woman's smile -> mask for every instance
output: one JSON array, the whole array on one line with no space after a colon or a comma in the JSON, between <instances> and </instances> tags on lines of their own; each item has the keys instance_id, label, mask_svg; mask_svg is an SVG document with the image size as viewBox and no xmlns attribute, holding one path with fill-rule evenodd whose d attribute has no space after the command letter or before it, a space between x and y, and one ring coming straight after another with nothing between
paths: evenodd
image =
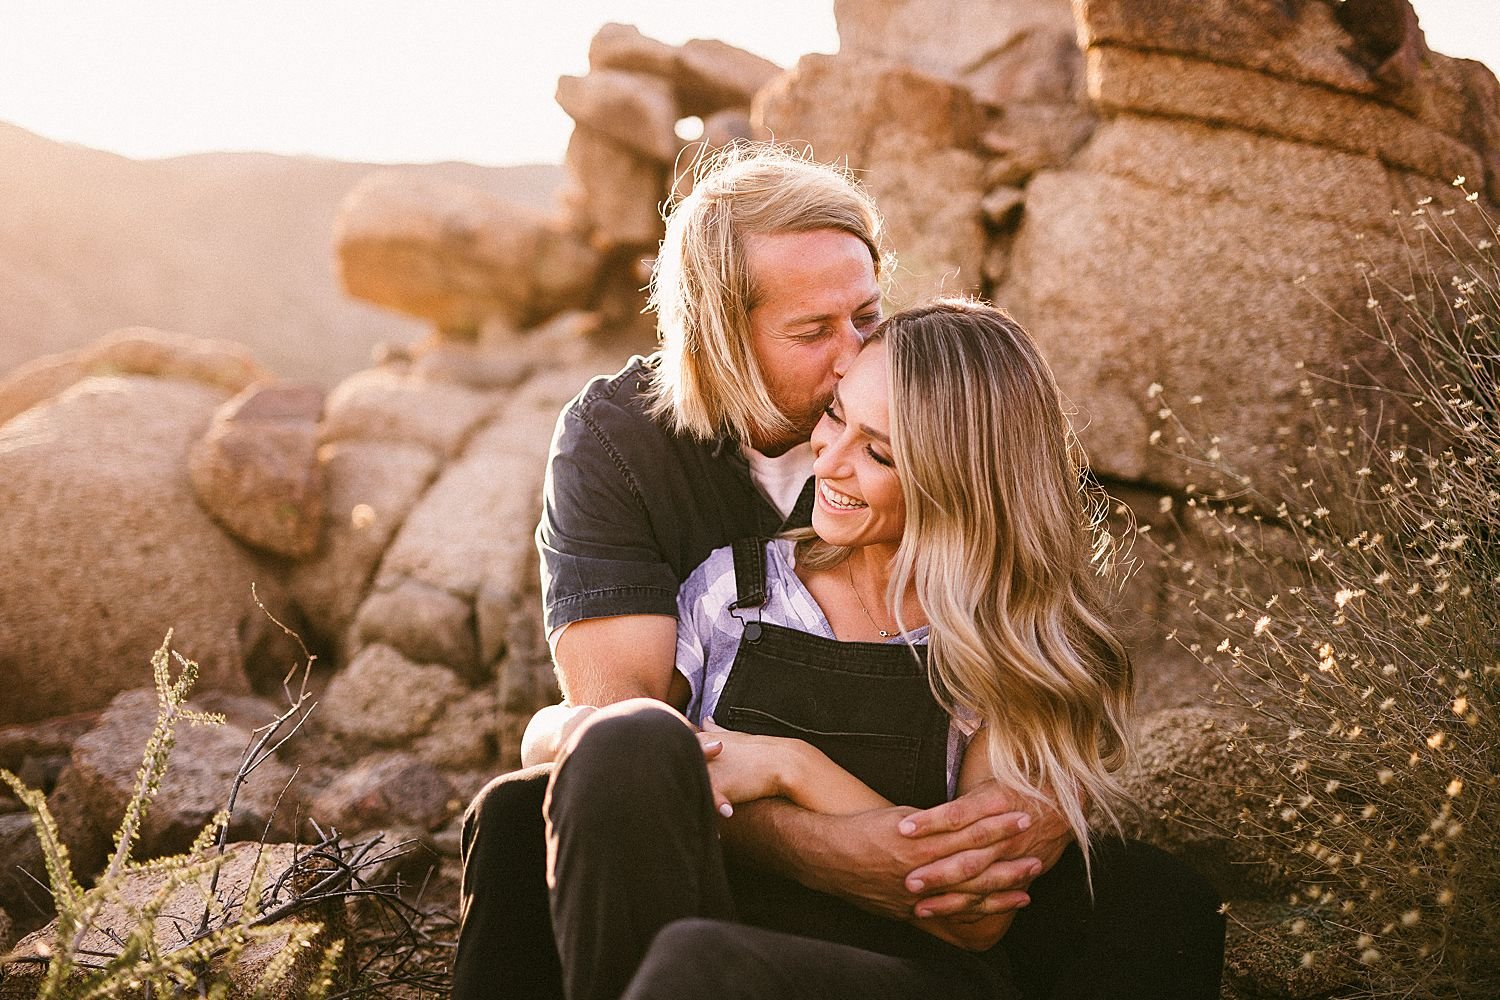
<instances>
[{"instance_id":1,"label":"woman's smile","mask_svg":"<svg viewBox=\"0 0 1500 1000\"><path fill-rule=\"evenodd\" d=\"M836 511L863 509L868 507L867 503L852 496L839 491L825 480L819 480L819 493L821 498Z\"/></svg>"}]
</instances>

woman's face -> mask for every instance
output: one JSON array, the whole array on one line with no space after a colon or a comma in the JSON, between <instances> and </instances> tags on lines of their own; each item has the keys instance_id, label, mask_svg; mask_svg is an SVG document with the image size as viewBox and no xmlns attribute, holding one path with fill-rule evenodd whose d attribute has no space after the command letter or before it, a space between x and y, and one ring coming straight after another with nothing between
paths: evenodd
<instances>
[{"instance_id":1,"label":"woman's face","mask_svg":"<svg viewBox=\"0 0 1500 1000\"><path fill-rule=\"evenodd\" d=\"M901 483L894 465L890 436L887 353L883 341L876 341L861 351L835 389L834 397L810 436L818 491L811 525L823 540L841 546L898 545L906 522Z\"/></svg>"}]
</instances>

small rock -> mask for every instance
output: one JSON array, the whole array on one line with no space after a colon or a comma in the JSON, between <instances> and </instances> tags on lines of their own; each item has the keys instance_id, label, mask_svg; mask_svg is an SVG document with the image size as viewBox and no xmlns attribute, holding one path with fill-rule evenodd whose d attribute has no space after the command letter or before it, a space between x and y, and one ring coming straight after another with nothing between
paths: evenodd
<instances>
[{"instance_id":1,"label":"small rock","mask_svg":"<svg viewBox=\"0 0 1500 1000\"><path fill-rule=\"evenodd\" d=\"M290 573L289 591L308 622L322 638L336 645L344 639L382 554L411 508L434 477L440 461L431 449L420 444L371 441L339 441L320 449L327 491L321 549L312 557L299 562Z\"/></svg>"},{"instance_id":2,"label":"small rock","mask_svg":"<svg viewBox=\"0 0 1500 1000\"><path fill-rule=\"evenodd\" d=\"M1025 197L1024 191L1011 187L997 187L990 191L981 202L981 209L987 221L992 228L1002 230L1011 228L1024 205Z\"/></svg>"},{"instance_id":3,"label":"small rock","mask_svg":"<svg viewBox=\"0 0 1500 1000\"><path fill-rule=\"evenodd\" d=\"M781 67L766 59L718 40L692 39L678 50L677 77L677 91L684 113L702 117L727 107L747 107L761 88L781 72Z\"/></svg>"},{"instance_id":4,"label":"small rock","mask_svg":"<svg viewBox=\"0 0 1500 1000\"><path fill-rule=\"evenodd\" d=\"M0 727L0 768L17 771L27 757L63 755L69 754L74 743L97 724L99 711L91 711L24 724Z\"/></svg>"},{"instance_id":5,"label":"small rock","mask_svg":"<svg viewBox=\"0 0 1500 1000\"><path fill-rule=\"evenodd\" d=\"M617 23L606 23L596 33L590 43L588 57L590 71L616 69L668 78L675 76L678 55L675 47L645 36L634 26Z\"/></svg>"},{"instance_id":6,"label":"small rock","mask_svg":"<svg viewBox=\"0 0 1500 1000\"><path fill-rule=\"evenodd\" d=\"M49 803L61 826L91 837L90 846L102 835L106 852L134 791L144 749L158 715L155 690L135 690L119 694L101 716L98 725L75 743L71 765L65 770ZM134 856L144 859L185 850L217 811L225 807L252 734L235 726L198 726L180 723L175 730L175 744L158 792L144 818ZM296 808L295 796L281 799L292 777L292 771L273 758L263 761L240 787L230 827L231 836L260 837L269 825L273 831L290 832Z\"/></svg>"},{"instance_id":7,"label":"small rock","mask_svg":"<svg viewBox=\"0 0 1500 1000\"><path fill-rule=\"evenodd\" d=\"M681 145L674 128L680 116L670 83L658 77L618 70L596 70L583 77L563 75L558 82L555 99L565 112L579 124L586 125L651 160L670 165L675 159Z\"/></svg>"},{"instance_id":8,"label":"small rock","mask_svg":"<svg viewBox=\"0 0 1500 1000\"><path fill-rule=\"evenodd\" d=\"M447 771L474 770L495 766L498 757L497 728L497 695L493 685L487 685L450 704L428 733L415 742L413 752L423 760Z\"/></svg>"},{"instance_id":9,"label":"small rock","mask_svg":"<svg viewBox=\"0 0 1500 1000\"><path fill-rule=\"evenodd\" d=\"M341 735L352 742L386 746L402 744L426 732L448 703L459 700L466 693L463 685L449 670L440 666L415 664L390 646L376 644L361 649L350 664L336 675L324 694L319 712L322 727Z\"/></svg>"},{"instance_id":10,"label":"small rock","mask_svg":"<svg viewBox=\"0 0 1500 1000\"><path fill-rule=\"evenodd\" d=\"M312 815L325 829L330 826L343 830L409 826L426 831L436 830L451 818L461 805L451 784L434 766L410 754L395 752L366 757L340 776L313 801Z\"/></svg>"},{"instance_id":11,"label":"small rock","mask_svg":"<svg viewBox=\"0 0 1500 1000\"><path fill-rule=\"evenodd\" d=\"M307 556L317 548L325 495L321 466L317 459L319 418L323 407L323 389L311 384L270 383L252 386L219 408L207 432L191 449L188 466L199 501L211 516L241 541L276 554L293 557Z\"/></svg>"},{"instance_id":12,"label":"small rock","mask_svg":"<svg viewBox=\"0 0 1500 1000\"><path fill-rule=\"evenodd\" d=\"M53 915L48 886L48 878L43 854L29 811L0 815L0 907L8 913L15 931L24 934L46 922Z\"/></svg>"},{"instance_id":13,"label":"small rock","mask_svg":"<svg viewBox=\"0 0 1500 1000\"><path fill-rule=\"evenodd\" d=\"M438 587L411 578L401 578L391 586L380 587L370 593L358 611L354 625L355 646L381 644L395 648L413 662L442 664L465 678L478 681L480 669L473 604Z\"/></svg>"}]
</instances>

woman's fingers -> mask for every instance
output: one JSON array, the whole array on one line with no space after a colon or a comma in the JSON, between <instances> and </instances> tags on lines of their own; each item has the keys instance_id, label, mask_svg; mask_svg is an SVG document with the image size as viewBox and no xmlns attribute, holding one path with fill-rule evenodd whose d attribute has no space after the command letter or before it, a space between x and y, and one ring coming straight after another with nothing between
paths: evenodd
<instances>
[{"instance_id":1,"label":"woman's fingers","mask_svg":"<svg viewBox=\"0 0 1500 1000\"><path fill-rule=\"evenodd\" d=\"M723 752L724 746L723 740L709 733L697 733L696 737L703 752L705 760L713 760Z\"/></svg>"}]
</instances>

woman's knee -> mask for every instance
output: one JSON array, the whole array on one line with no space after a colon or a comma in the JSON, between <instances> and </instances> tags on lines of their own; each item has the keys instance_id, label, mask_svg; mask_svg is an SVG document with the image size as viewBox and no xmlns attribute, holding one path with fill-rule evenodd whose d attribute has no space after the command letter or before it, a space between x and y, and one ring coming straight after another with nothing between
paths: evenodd
<instances>
[{"instance_id":1,"label":"woman's knee","mask_svg":"<svg viewBox=\"0 0 1500 1000\"><path fill-rule=\"evenodd\" d=\"M466 855L472 851L481 838L488 841L500 836L509 841L515 837L540 833L543 802L552 768L550 763L501 775L485 785L469 804L463 817L463 850Z\"/></svg>"},{"instance_id":2,"label":"woman's knee","mask_svg":"<svg viewBox=\"0 0 1500 1000\"><path fill-rule=\"evenodd\" d=\"M658 932L622 1000L672 1000L692 996L711 996L723 999L737 995L733 988L734 980L745 973L743 959L737 955L744 928L728 921L694 917L674 920Z\"/></svg>"}]
</instances>

